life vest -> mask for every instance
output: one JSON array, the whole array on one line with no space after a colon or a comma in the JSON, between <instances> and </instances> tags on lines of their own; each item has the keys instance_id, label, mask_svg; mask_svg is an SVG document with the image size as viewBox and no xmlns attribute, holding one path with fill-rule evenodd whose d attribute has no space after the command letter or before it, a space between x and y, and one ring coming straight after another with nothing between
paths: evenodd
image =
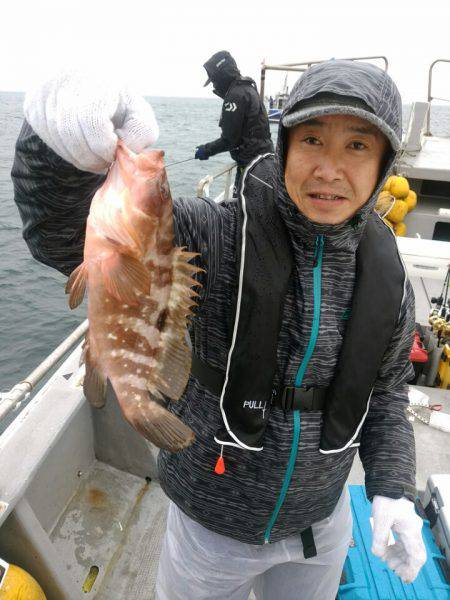
<instances>
[{"instance_id":1,"label":"life vest","mask_svg":"<svg viewBox=\"0 0 450 600\"><path fill-rule=\"evenodd\" d=\"M287 231L279 212L271 178L273 154L256 158L247 168L243 177L239 197L240 213L236 239L238 283L236 293L230 346L225 373L217 374L215 389L208 381L208 375L214 375L207 365L194 361L193 375L208 388L220 396L220 406L224 424L215 437L218 443L250 450L262 450L265 429L276 388L274 382L277 365L277 345L283 312L284 301L293 266L293 255ZM350 315L333 380L326 389L320 447L320 453L334 453L359 444L361 429L369 408L371 394L380 367L398 321L404 294L406 276L394 236L377 215L372 212L368 219L356 252L356 274ZM253 410L256 405L265 410ZM220 395L216 382L220 381Z\"/></svg>"}]
</instances>

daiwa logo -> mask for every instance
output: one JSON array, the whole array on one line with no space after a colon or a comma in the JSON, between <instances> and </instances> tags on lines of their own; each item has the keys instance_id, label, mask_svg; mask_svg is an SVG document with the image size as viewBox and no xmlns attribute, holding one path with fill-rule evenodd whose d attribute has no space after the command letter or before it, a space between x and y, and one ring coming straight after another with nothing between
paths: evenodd
<instances>
[{"instance_id":1,"label":"daiwa logo","mask_svg":"<svg viewBox=\"0 0 450 600\"><path fill-rule=\"evenodd\" d=\"M224 110L229 112L233 112L237 109L237 105L233 102L228 102L224 104Z\"/></svg>"},{"instance_id":2,"label":"daiwa logo","mask_svg":"<svg viewBox=\"0 0 450 600\"><path fill-rule=\"evenodd\" d=\"M216 65L217 69L218 68L224 63L226 59L224 58L222 58Z\"/></svg>"},{"instance_id":3,"label":"daiwa logo","mask_svg":"<svg viewBox=\"0 0 450 600\"><path fill-rule=\"evenodd\" d=\"M248 401L248 400L243 402L243 408L246 408L252 410L262 410L263 416L262 414L263 418L264 419L266 407L267 402L257 401Z\"/></svg>"}]
</instances>

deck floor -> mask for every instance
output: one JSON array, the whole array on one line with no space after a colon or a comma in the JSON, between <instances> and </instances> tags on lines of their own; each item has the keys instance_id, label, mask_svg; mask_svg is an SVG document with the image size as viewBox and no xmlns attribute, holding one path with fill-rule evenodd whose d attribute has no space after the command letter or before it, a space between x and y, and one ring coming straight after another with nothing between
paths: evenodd
<instances>
[{"instance_id":1,"label":"deck floor","mask_svg":"<svg viewBox=\"0 0 450 600\"><path fill-rule=\"evenodd\" d=\"M99 573L92 589L84 597L99 600L154 600L156 577L163 536L165 531L168 501L157 482L147 483L141 479L96 461L91 471L84 476L77 494L73 498L52 533L52 541L80 591L92 565L99 567ZM248 600L256 600L252 592Z\"/></svg>"},{"instance_id":2,"label":"deck floor","mask_svg":"<svg viewBox=\"0 0 450 600\"><path fill-rule=\"evenodd\" d=\"M135 600L153 600L158 562L165 528L168 500L157 482L147 482L143 479L96 461L88 473L80 474L80 486L50 535L52 541L80 592L92 566L98 566L99 573L90 592L83 594L84 597L100 600L121 600L126 597ZM450 461L450 449L448 434L431 428L417 420L414 424L415 428L418 475L418 489L424 491L427 477L432 473L447 472ZM433 402L442 402L445 412L450 412L450 395L448 391L425 388L420 389L433 395ZM357 458L350 474L349 483L363 484L363 470Z\"/></svg>"},{"instance_id":3,"label":"deck floor","mask_svg":"<svg viewBox=\"0 0 450 600\"><path fill-rule=\"evenodd\" d=\"M53 543L80 591L92 566L99 567L99 572L91 591L84 595L99 600L119 600L125 598L136 600L151 600L154 596L154 589L158 560L165 527L168 501L157 482L149 482L99 462L95 462L91 470L81 477L80 487L56 525L51 535Z\"/></svg>"}]
</instances>

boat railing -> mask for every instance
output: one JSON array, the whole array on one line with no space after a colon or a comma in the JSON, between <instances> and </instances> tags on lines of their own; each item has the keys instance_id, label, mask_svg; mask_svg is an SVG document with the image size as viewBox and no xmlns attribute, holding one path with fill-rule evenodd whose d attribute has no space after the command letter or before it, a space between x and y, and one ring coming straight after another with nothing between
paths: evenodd
<instances>
[{"instance_id":1,"label":"boat railing","mask_svg":"<svg viewBox=\"0 0 450 600\"><path fill-rule=\"evenodd\" d=\"M88 328L88 320L86 319L35 369L23 380L18 383L9 392L0 393L0 421L15 409L22 401L28 397L31 392L36 386L50 371L68 351L72 349L80 340L86 332Z\"/></svg>"},{"instance_id":2,"label":"boat railing","mask_svg":"<svg viewBox=\"0 0 450 600\"><path fill-rule=\"evenodd\" d=\"M450 102L450 98L446 98L434 97L432 94L432 80L433 70L436 64L444 62L445 63L450 63L450 59L436 59L430 66L429 70L428 87L428 98L429 108L427 116L427 122L426 135L431 136L430 126L431 120L431 103L433 100L437 100L445 102Z\"/></svg>"},{"instance_id":3,"label":"boat railing","mask_svg":"<svg viewBox=\"0 0 450 600\"><path fill-rule=\"evenodd\" d=\"M267 65L263 60L261 67L260 92L260 96L264 101L264 94L266 71L271 70L275 71L294 72L303 72L313 65L323 62L327 59L313 60L302 62L277 64ZM380 60L384 62L384 68L386 72L388 68L388 61L385 56L379 55L381 56L372 56L352 57L340 59L341 60L352 60L356 61L361 60Z\"/></svg>"},{"instance_id":4,"label":"boat railing","mask_svg":"<svg viewBox=\"0 0 450 600\"><path fill-rule=\"evenodd\" d=\"M213 199L217 202L231 198L233 194L234 180L236 165L236 163L232 162L217 172L206 176L199 181L197 185L197 198L210 198L211 186L213 182L222 177L225 179L223 191Z\"/></svg>"}]
</instances>

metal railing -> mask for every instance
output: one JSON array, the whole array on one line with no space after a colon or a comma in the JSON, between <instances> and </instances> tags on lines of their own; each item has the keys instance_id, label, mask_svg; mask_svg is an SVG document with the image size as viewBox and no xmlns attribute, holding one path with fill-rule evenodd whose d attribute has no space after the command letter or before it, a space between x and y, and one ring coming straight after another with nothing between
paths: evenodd
<instances>
[{"instance_id":1,"label":"metal railing","mask_svg":"<svg viewBox=\"0 0 450 600\"><path fill-rule=\"evenodd\" d=\"M266 71L270 70L290 72L290 71L297 72L302 72L306 70L314 64L325 62L326 58L321 60L313 60L304 62L280 64L276 65L266 65L263 61L261 68L260 93L260 97L264 100L265 83ZM340 59L338 60L383 60L386 72L388 68L388 61L385 56L379 55L381 56L374 56L352 57Z\"/></svg>"},{"instance_id":2,"label":"metal railing","mask_svg":"<svg viewBox=\"0 0 450 600\"><path fill-rule=\"evenodd\" d=\"M88 328L88 320L86 319L34 370L23 380L17 384L9 391L4 393L0 393L0 421L16 408L31 392L35 387L47 374L56 363L71 349L75 346L86 332Z\"/></svg>"},{"instance_id":3,"label":"metal railing","mask_svg":"<svg viewBox=\"0 0 450 600\"><path fill-rule=\"evenodd\" d=\"M212 183L220 177L225 177L225 183L223 191L218 196L213 199L218 202L232 197L234 182L234 172L236 168L236 163L233 162L212 175L207 175L198 182L196 194L198 198L210 198L210 188Z\"/></svg>"},{"instance_id":4,"label":"metal railing","mask_svg":"<svg viewBox=\"0 0 450 600\"><path fill-rule=\"evenodd\" d=\"M436 59L430 66L429 70L428 87L428 96L429 108L427 116L427 126L425 135L430 136L432 135L430 130L431 116L431 104L432 100L438 100L446 102L450 102L450 99L446 98L433 97L431 93L432 85L432 72L434 67L437 63L442 62L450 63L450 59Z\"/></svg>"}]
</instances>

